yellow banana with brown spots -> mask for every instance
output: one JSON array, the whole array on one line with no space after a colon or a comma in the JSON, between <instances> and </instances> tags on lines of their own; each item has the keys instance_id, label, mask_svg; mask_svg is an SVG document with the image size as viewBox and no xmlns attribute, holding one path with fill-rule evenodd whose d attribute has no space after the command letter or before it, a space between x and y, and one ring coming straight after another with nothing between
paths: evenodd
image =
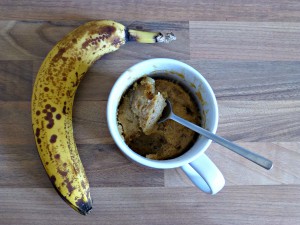
<instances>
[{"instance_id":1,"label":"yellow banana with brown spots","mask_svg":"<svg viewBox=\"0 0 300 225\"><path fill-rule=\"evenodd\" d=\"M40 68L35 81L32 98L32 122L37 148L44 167L53 185L62 198L75 210L84 215L90 212L92 208L92 203L90 192L89 183L79 156L73 135L72 116L72 110L74 98L78 85L90 66L98 59L105 54L115 51L128 41L135 41L143 43L168 42L175 39L174 34L168 34L164 37L161 33L139 31L128 29L121 24L114 21L103 20L89 22L79 27L70 33L54 46L43 62Z\"/></svg>"}]
</instances>

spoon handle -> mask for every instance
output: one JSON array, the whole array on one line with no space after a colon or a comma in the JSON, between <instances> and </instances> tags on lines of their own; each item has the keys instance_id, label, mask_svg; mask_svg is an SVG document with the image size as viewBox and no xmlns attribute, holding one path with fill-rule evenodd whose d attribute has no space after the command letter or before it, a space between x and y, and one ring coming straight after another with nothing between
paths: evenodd
<instances>
[{"instance_id":1,"label":"spoon handle","mask_svg":"<svg viewBox=\"0 0 300 225\"><path fill-rule=\"evenodd\" d=\"M172 113L169 118L179 123L204 136L209 139L210 139L223 146L242 156L247 159L268 170L270 170L271 169L273 165L272 161L269 160L259 155L233 143L217 135L213 134L213 133L182 118Z\"/></svg>"}]
</instances>

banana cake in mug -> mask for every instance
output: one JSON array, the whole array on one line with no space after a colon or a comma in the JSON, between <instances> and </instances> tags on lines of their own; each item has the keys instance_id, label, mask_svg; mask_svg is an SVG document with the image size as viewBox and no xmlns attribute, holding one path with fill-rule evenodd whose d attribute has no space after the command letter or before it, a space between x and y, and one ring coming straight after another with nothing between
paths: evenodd
<instances>
[{"instance_id":1,"label":"banana cake in mug","mask_svg":"<svg viewBox=\"0 0 300 225\"><path fill-rule=\"evenodd\" d=\"M200 125L200 113L196 103L185 89L180 85L170 80L158 78L144 77L133 84L123 96L120 104L118 108L118 117L119 131L128 146L137 153L150 159L162 160L175 158L182 154L192 146L198 136L195 132L179 124L172 120L168 120L162 123L157 123L166 104L164 99L167 99L171 102L174 113L183 118L193 123Z\"/></svg>"}]
</instances>

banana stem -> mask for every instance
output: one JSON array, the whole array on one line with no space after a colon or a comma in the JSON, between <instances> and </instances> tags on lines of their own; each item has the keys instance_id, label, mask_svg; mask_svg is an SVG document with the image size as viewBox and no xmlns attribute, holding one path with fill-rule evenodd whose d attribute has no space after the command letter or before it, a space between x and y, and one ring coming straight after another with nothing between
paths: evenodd
<instances>
[{"instance_id":1,"label":"banana stem","mask_svg":"<svg viewBox=\"0 0 300 225\"><path fill-rule=\"evenodd\" d=\"M176 40L176 36L171 32L172 33L166 33L166 35L161 34L163 33L157 32L139 31L138 30L128 29L128 33L127 40L130 41L136 41L140 43L168 43L174 40Z\"/></svg>"}]
</instances>

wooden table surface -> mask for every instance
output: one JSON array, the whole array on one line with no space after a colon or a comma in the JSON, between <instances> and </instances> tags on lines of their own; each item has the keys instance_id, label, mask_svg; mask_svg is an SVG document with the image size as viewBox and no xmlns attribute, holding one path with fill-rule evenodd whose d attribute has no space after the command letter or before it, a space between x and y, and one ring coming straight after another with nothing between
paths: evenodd
<instances>
[{"instance_id":1,"label":"wooden table surface","mask_svg":"<svg viewBox=\"0 0 300 225\"><path fill-rule=\"evenodd\" d=\"M48 224L139 224L173 225L178 224L290 224L300 224L300 33L300 2L290 0L226 0L214 1L176 0L162 1L158 0L128 1L114 0L60 1L16 1L0 0L0 195L0 224ZM114 82L122 72L135 63L154 57L167 57L177 59L187 63L199 70L215 91L220 111L218 134L269 158L274 162L274 169L267 171L215 144L210 145L207 153L225 175L226 187L214 197L197 190L180 169L164 170L154 170L137 166L124 157L113 142L107 127L105 112L108 94ZM52 187L41 164L35 145L31 126L30 103L33 82L38 69L47 53L57 41L78 25L93 19L114 19L131 27L145 30L172 31L177 35L177 41L167 45L147 45L129 43L116 52L105 56L92 67L80 86L75 100L74 121L74 131L80 154L90 182L94 206L93 212L87 216L81 216L64 203Z\"/></svg>"}]
</instances>

